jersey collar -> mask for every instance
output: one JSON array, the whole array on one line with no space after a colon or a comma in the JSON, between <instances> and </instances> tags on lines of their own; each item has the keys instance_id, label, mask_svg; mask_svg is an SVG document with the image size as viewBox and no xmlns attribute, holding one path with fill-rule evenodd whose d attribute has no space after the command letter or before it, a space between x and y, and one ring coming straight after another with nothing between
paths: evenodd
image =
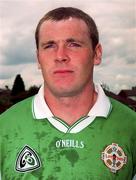
<instances>
[{"instance_id":1,"label":"jersey collar","mask_svg":"<svg viewBox=\"0 0 136 180\"><path fill-rule=\"evenodd\" d=\"M48 119L49 122L58 129L63 132L77 133L86 127L91 123L93 122L96 117L107 117L111 111L111 104L109 99L105 94L101 86L97 84L96 86L95 84L95 90L98 94L97 100L93 107L91 109L86 117L87 118L81 118L81 120L78 120L74 125L70 126L69 126L60 120L54 117L54 116L46 103L44 99L44 86L41 86L41 87L37 95L35 95L32 104L32 110L34 119Z\"/></svg>"},{"instance_id":2,"label":"jersey collar","mask_svg":"<svg viewBox=\"0 0 136 180\"><path fill-rule=\"evenodd\" d=\"M90 116L95 116L104 117L106 118L109 114L111 110L112 106L111 107L111 103L109 99L105 94L102 88L98 83L96 86L95 84L95 91L97 92L98 96L97 95L97 100L94 105L91 109L88 114Z\"/></svg>"},{"instance_id":3,"label":"jersey collar","mask_svg":"<svg viewBox=\"0 0 136 180\"><path fill-rule=\"evenodd\" d=\"M46 118L53 117L53 115L47 104L44 99L44 87L43 84L39 90L38 94L35 95L32 103L32 109L33 115L35 119L42 119Z\"/></svg>"}]
</instances>

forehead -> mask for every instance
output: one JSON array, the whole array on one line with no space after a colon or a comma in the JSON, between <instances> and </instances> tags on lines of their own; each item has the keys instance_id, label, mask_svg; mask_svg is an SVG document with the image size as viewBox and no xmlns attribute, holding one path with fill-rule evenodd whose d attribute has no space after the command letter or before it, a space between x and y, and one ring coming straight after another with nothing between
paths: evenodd
<instances>
[{"instance_id":1,"label":"forehead","mask_svg":"<svg viewBox=\"0 0 136 180\"><path fill-rule=\"evenodd\" d=\"M41 25L39 32L39 35L46 34L56 33L58 32L65 33L63 32L68 33L76 33L78 34L87 33L89 32L88 27L85 22L81 19L74 18L70 17L69 19L57 21L51 20L44 21Z\"/></svg>"}]
</instances>

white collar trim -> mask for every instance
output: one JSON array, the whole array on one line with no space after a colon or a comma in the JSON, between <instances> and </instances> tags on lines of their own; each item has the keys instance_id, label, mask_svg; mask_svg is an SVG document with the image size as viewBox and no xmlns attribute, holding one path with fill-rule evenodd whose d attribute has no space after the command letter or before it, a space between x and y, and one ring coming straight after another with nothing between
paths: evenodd
<instances>
[{"instance_id":1,"label":"white collar trim","mask_svg":"<svg viewBox=\"0 0 136 180\"><path fill-rule=\"evenodd\" d=\"M75 123L71 126L69 126L65 123L57 120L56 118L52 117L48 118L48 120L55 128L64 133L77 133L84 129L90 124L92 123L95 118L95 116L88 116L86 117L85 117Z\"/></svg>"},{"instance_id":2,"label":"white collar trim","mask_svg":"<svg viewBox=\"0 0 136 180\"><path fill-rule=\"evenodd\" d=\"M105 94L102 88L98 83L96 86L95 84L95 90L97 93L98 94L97 99L94 105L89 112L88 115L91 116L107 117L110 112L111 108L111 103L109 99Z\"/></svg>"},{"instance_id":3,"label":"white collar trim","mask_svg":"<svg viewBox=\"0 0 136 180\"><path fill-rule=\"evenodd\" d=\"M33 111L33 115L35 119L42 119L52 117L54 116L48 106L44 99L44 86L41 86L40 90L39 90L38 94L35 95L33 101L32 107Z\"/></svg>"},{"instance_id":4,"label":"white collar trim","mask_svg":"<svg viewBox=\"0 0 136 180\"><path fill-rule=\"evenodd\" d=\"M43 119L47 118L50 123L56 128L61 131L65 133L69 132L70 133L75 133L79 132L90 124L94 121L95 117L104 117L106 118L109 114L111 110L111 104L109 99L105 94L101 86L96 84L95 89L98 94L97 100L96 102L89 112L87 117L85 118L81 121L80 122L78 121L71 126L69 126L63 122L57 120L54 116L46 103L44 99L44 86L41 87L37 95L35 95L33 100L32 107L33 117L36 119Z\"/></svg>"}]
</instances>

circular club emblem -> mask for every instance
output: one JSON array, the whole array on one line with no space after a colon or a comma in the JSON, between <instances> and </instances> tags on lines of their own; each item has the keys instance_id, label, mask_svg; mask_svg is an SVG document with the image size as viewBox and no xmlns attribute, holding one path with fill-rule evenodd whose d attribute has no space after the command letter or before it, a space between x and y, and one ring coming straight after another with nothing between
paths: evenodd
<instances>
[{"instance_id":1,"label":"circular club emblem","mask_svg":"<svg viewBox=\"0 0 136 180\"><path fill-rule=\"evenodd\" d=\"M120 170L127 161L127 157L124 152L122 148L117 145L119 144L112 143L111 145L107 146L103 152L102 153L101 158L105 164L111 171L111 172L116 173L116 171Z\"/></svg>"}]
</instances>

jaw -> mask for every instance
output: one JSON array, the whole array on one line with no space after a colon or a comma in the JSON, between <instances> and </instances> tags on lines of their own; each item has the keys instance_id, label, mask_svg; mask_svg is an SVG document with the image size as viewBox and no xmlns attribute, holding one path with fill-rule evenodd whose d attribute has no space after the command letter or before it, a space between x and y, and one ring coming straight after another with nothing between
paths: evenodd
<instances>
[{"instance_id":1,"label":"jaw","mask_svg":"<svg viewBox=\"0 0 136 180\"><path fill-rule=\"evenodd\" d=\"M50 84L51 83L47 83L45 82L46 95L47 93L48 95L48 93L53 95L54 97L59 98L66 97L64 98L68 97L67 98L73 97L77 97L85 93L86 95L86 91L90 91L91 87L92 89L93 83L90 78L87 82L82 83L84 82L83 81L81 82L77 82L73 80L64 79L60 79L58 80L57 80Z\"/></svg>"}]
</instances>

